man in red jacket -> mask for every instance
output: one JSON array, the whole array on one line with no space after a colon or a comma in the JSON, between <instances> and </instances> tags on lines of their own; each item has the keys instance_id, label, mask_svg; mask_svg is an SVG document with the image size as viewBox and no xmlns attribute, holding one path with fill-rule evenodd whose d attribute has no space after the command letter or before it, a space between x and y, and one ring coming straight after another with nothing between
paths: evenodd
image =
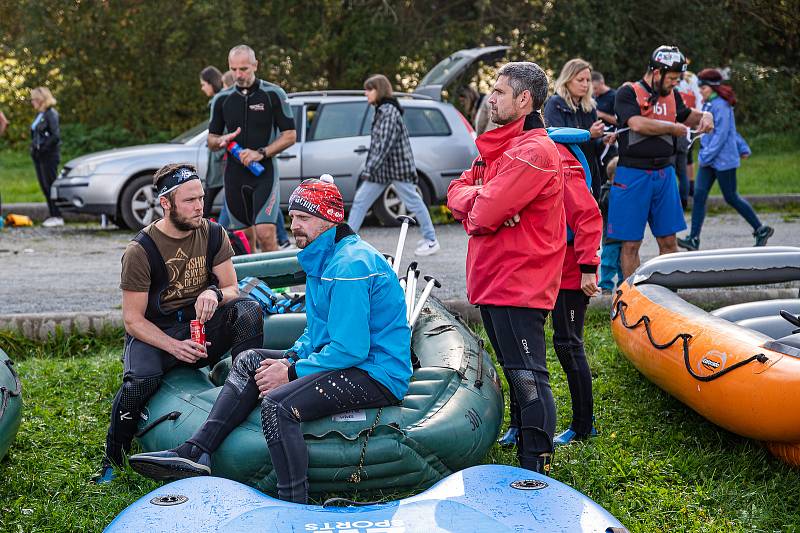
<instances>
[{"instance_id":1,"label":"man in red jacket","mask_svg":"<svg viewBox=\"0 0 800 533\"><path fill-rule=\"evenodd\" d=\"M521 466L542 473L549 473L555 427L555 407L546 366L544 324L548 312L553 309L561 280L561 272L566 246L566 228L563 201L563 178L558 150L545 131L540 110L547 95L548 81L545 72L533 62L514 62L501 67L489 101L492 121L502 126L480 136L476 141L480 154L469 170L451 184L448 191L448 207L470 236L466 267L468 300L480 307L483 323L519 405L520 423L517 452ZM523 132L526 115L534 111L539 126Z\"/></svg>"}]
</instances>

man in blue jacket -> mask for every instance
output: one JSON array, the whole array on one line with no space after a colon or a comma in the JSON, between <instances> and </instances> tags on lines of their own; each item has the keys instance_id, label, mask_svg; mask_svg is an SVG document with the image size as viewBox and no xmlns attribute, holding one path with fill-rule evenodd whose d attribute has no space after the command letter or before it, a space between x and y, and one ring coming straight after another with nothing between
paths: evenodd
<instances>
[{"instance_id":1,"label":"man in blue jacket","mask_svg":"<svg viewBox=\"0 0 800 533\"><path fill-rule=\"evenodd\" d=\"M138 472L154 479L167 480L211 474L211 456L231 431L244 421L260 400L262 425L277 478L278 497L287 501L306 503L308 490L308 453L299 424L348 410L380 407L399 403L407 391L412 371L410 361L410 334L403 291L391 268L380 253L361 239L345 223L342 196L329 175L303 181L290 197L291 229L301 252L297 256L306 274L306 302L307 326L303 334L287 352L271 350L249 350L239 355L205 424L186 442L173 450L140 454L130 457L130 464Z\"/></svg>"}]
</instances>

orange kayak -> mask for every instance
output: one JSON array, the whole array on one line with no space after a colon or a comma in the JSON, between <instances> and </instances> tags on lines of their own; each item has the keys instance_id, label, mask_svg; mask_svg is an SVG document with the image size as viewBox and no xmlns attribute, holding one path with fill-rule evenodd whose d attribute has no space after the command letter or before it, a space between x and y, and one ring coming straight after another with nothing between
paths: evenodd
<instances>
[{"instance_id":1,"label":"orange kayak","mask_svg":"<svg viewBox=\"0 0 800 533\"><path fill-rule=\"evenodd\" d=\"M800 248L783 247L674 254L657 258L643 265L618 289L611 313L612 334L621 351L645 377L710 421L736 434L762 441L772 453L789 464L800 466L800 323L795 314L800 312L800 300L767 301L733 306L709 313L683 300L673 289L744 284L800 281Z\"/></svg>"}]
</instances>

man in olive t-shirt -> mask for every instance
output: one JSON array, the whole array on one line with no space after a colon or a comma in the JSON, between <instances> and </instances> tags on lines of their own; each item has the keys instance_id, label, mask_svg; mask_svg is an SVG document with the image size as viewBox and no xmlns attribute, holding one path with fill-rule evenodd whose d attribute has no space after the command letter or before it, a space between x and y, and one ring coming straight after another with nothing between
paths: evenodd
<instances>
[{"instance_id":1,"label":"man in olive t-shirt","mask_svg":"<svg viewBox=\"0 0 800 533\"><path fill-rule=\"evenodd\" d=\"M126 332L123 359L124 365L123 382L114 399L102 470L94 480L101 484L114 478L113 467L122 465L136 431L142 410L149 399L157 390L163 375L172 368L181 365L199 368L215 364L229 349L234 358L243 351L262 347L263 321L261 309L255 300L240 297L232 259L234 254L227 236L220 226L202 218L204 191L195 169L190 165L166 165L155 174L154 183L165 217L144 228L127 247L122 259L121 289L123 293L122 308ZM206 346L190 340L189 321L198 319L205 326Z\"/></svg>"}]
</instances>

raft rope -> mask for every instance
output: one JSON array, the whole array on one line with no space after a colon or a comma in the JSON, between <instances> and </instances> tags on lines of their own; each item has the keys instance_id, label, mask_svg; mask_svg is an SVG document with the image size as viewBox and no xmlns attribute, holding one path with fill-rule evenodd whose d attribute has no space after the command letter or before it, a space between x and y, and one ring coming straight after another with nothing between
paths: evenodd
<instances>
[{"instance_id":1,"label":"raft rope","mask_svg":"<svg viewBox=\"0 0 800 533\"><path fill-rule=\"evenodd\" d=\"M382 407L377 410L376 418L371 427L367 430L361 451L358 465L355 471L351 475L348 481L355 484L360 483L362 479L362 473L364 470L365 454L366 456L367 445L370 438L380 421L383 407Z\"/></svg>"},{"instance_id":2,"label":"raft rope","mask_svg":"<svg viewBox=\"0 0 800 533\"><path fill-rule=\"evenodd\" d=\"M10 390L4 386L0 387L0 396L2 397L0 400L0 419L2 419L8 404L10 398L20 396L22 389L22 384L16 372L13 367L13 361L6 359L5 363L15 381L15 390Z\"/></svg>"},{"instance_id":3,"label":"raft rope","mask_svg":"<svg viewBox=\"0 0 800 533\"><path fill-rule=\"evenodd\" d=\"M158 418L138 432L134 435L137 439L142 437L161 423L167 420L176 420L182 413L179 411L173 411Z\"/></svg>"},{"instance_id":4,"label":"raft rope","mask_svg":"<svg viewBox=\"0 0 800 533\"><path fill-rule=\"evenodd\" d=\"M733 365L713 374L704 376L696 373L692 368L690 363L688 342L693 336L687 333L680 333L667 343L660 344L654 339L651 328L651 320L647 315L643 315L632 325L628 323L625 314L625 310L629 305L620 299L622 291L617 290L617 300L612 308L612 322L619 315L622 325L627 329L634 329L641 324L644 324L647 336L649 341L656 349L663 350L668 348L674 344L678 339L682 339L683 356L686 369L689 374L695 379L702 382L709 382L719 378L732 371L754 361L765 363L769 360L767 356L762 353L756 354Z\"/></svg>"}]
</instances>

